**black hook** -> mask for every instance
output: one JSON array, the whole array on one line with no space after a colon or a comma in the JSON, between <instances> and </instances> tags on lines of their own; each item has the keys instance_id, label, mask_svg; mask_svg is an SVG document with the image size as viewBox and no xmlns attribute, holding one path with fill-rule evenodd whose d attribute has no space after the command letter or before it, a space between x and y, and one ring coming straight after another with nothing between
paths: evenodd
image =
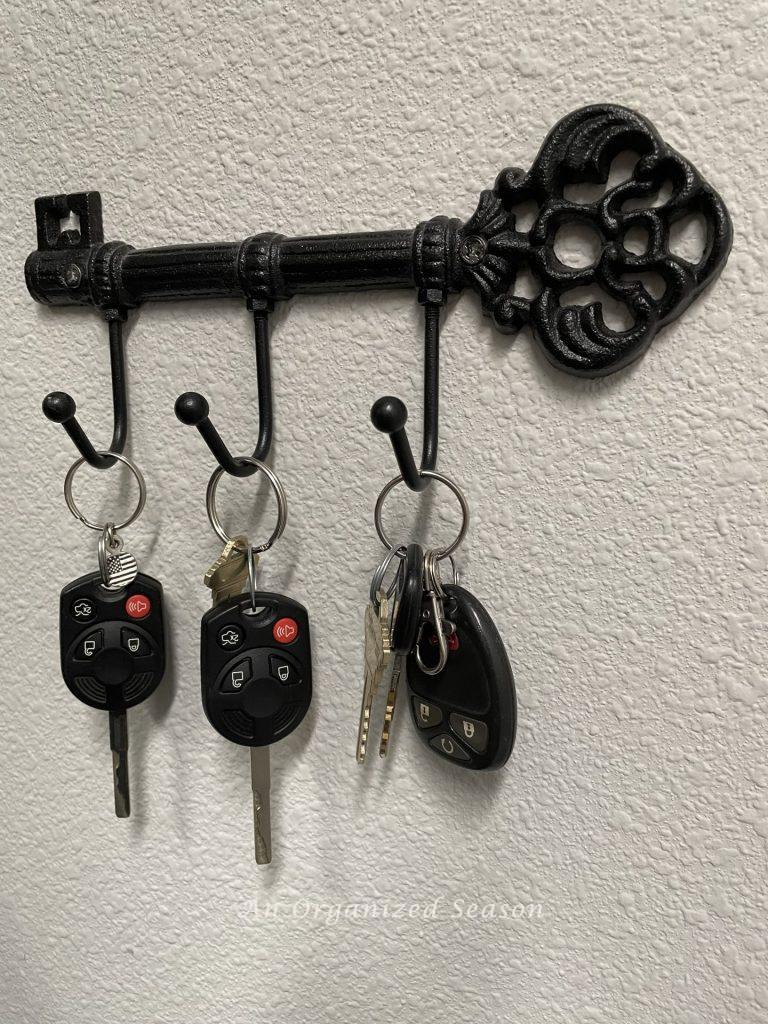
<instances>
[{"instance_id":1,"label":"black hook","mask_svg":"<svg viewBox=\"0 0 768 1024\"><path fill-rule=\"evenodd\" d=\"M126 442L128 422L125 362L121 319L110 319L109 324L109 336L114 418L113 436L108 451L122 454ZM102 469L112 466L116 460L109 455L100 455L95 448L78 422L76 416L76 402L67 392L51 392L42 402L43 413L51 421L61 423L83 457L92 466Z\"/></svg>"},{"instance_id":2,"label":"black hook","mask_svg":"<svg viewBox=\"0 0 768 1024\"><path fill-rule=\"evenodd\" d=\"M421 474L425 471L434 471L437 461L439 410L439 321L441 304L429 301L425 306L423 436L421 464L417 468L405 428L408 415L406 405L397 397L385 396L375 402L371 410L371 419L375 428L389 435L404 483L413 491L423 491L432 481Z\"/></svg>"},{"instance_id":3,"label":"black hook","mask_svg":"<svg viewBox=\"0 0 768 1024\"><path fill-rule=\"evenodd\" d=\"M273 426L272 394L268 318L267 310L257 308L254 312L255 344L259 418L258 440L252 458L258 461L265 461L271 446ZM229 474L240 477L249 476L256 472L256 467L247 463L243 463L239 457L233 457L220 435L209 419L209 403L200 393L188 392L179 396L175 404L176 417L183 423L196 427L221 467Z\"/></svg>"}]
</instances>

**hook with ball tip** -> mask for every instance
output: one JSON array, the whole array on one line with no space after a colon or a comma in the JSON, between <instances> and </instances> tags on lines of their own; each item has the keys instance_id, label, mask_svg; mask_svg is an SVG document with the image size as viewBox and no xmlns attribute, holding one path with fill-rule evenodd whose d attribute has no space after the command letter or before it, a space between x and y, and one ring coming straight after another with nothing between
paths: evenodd
<instances>
[{"instance_id":1,"label":"hook with ball tip","mask_svg":"<svg viewBox=\"0 0 768 1024\"><path fill-rule=\"evenodd\" d=\"M116 311L108 313L110 358L113 402L113 435L107 452L97 450L77 420L75 400L66 392L50 392L43 401L42 408L45 416L50 420L62 425L85 461L95 468L104 469L111 467L116 461L115 455L123 453L127 437L128 421L126 375L122 325L126 314Z\"/></svg>"},{"instance_id":2,"label":"hook with ball tip","mask_svg":"<svg viewBox=\"0 0 768 1024\"><path fill-rule=\"evenodd\" d=\"M371 420L376 429L389 435L395 456L404 482L412 491L423 491L431 482L431 478L423 474L435 470L437 462L439 411L439 324L440 310L445 300L443 296L440 301L425 301L423 435L421 464L416 465L405 427L408 416L406 405L399 399L390 395L380 398L371 408Z\"/></svg>"},{"instance_id":3,"label":"hook with ball tip","mask_svg":"<svg viewBox=\"0 0 768 1024\"><path fill-rule=\"evenodd\" d=\"M175 404L175 414L181 422L197 428L222 470L231 475L239 477L250 476L258 470L252 461L232 454L209 418L209 403L200 393L188 392L179 396ZM267 310L254 308L255 349L259 421L258 440L251 459L261 463L267 458L271 446L273 427L272 393L268 317Z\"/></svg>"}]
</instances>

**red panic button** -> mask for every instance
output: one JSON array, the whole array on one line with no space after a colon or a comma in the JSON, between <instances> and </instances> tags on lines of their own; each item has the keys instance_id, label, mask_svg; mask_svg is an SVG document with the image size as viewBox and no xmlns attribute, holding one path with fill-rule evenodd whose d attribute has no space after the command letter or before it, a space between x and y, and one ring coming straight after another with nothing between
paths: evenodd
<instances>
[{"instance_id":1,"label":"red panic button","mask_svg":"<svg viewBox=\"0 0 768 1024\"><path fill-rule=\"evenodd\" d=\"M273 636L276 641L281 644L290 644L297 638L299 630L296 620L285 617L278 620L273 627Z\"/></svg>"},{"instance_id":2,"label":"red panic button","mask_svg":"<svg viewBox=\"0 0 768 1024\"><path fill-rule=\"evenodd\" d=\"M456 631L447 637L447 646L449 651L452 652L458 650L460 645L458 636ZM431 645L436 646L438 643L437 635L433 632L430 636L429 641Z\"/></svg>"},{"instance_id":3,"label":"red panic button","mask_svg":"<svg viewBox=\"0 0 768 1024\"><path fill-rule=\"evenodd\" d=\"M136 594L128 598L125 603L125 611L131 618L137 620L145 618L151 612L151 602L149 598L142 594Z\"/></svg>"}]
</instances>

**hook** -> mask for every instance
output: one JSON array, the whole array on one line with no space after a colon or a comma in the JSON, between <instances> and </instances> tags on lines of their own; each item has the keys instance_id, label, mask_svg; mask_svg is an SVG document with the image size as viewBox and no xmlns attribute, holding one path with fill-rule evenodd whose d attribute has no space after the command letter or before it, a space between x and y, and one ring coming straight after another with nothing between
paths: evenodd
<instances>
[{"instance_id":1,"label":"hook","mask_svg":"<svg viewBox=\"0 0 768 1024\"><path fill-rule=\"evenodd\" d=\"M113 435L108 451L118 454L122 453L126 442L128 421L125 363L122 328L122 319L109 319L109 336L113 405ZM67 392L52 392L45 397L42 404L43 412L48 419L62 425L83 457L90 465L100 469L111 467L117 461L110 455L100 455L76 419L76 402Z\"/></svg>"},{"instance_id":2,"label":"hook","mask_svg":"<svg viewBox=\"0 0 768 1024\"><path fill-rule=\"evenodd\" d=\"M260 462L265 460L271 447L273 424L272 395L268 319L268 312L264 309L254 309L255 346L259 417L258 441L251 458ZM181 422L197 428L222 469L229 474L240 477L249 476L256 472L256 467L249 462L244 462L241 457L233 457L220 435L209 419L209 403L200 393L188 392L179 396L175 404L175 414Z\"/></svg>"},{"instance_id":3,"label":"hook","mask_svg":"<svg viewBox=\"0 0 768 1024\"><path fill-rule=\"evenodd\" d=\"M441 303L428 302L424 304L425 314L424 349L424 369L423 436L421 464L417 468L405 428L408 415L406 406L400 399L390 396L381 397L371 408L371 420L376 429L389 435L402 477L406 485L413 491L422 491L431 483L430 479L422 475L424 471L434 471L437 461L439 410L439 322Z\"/></svg>"}]
</instances>

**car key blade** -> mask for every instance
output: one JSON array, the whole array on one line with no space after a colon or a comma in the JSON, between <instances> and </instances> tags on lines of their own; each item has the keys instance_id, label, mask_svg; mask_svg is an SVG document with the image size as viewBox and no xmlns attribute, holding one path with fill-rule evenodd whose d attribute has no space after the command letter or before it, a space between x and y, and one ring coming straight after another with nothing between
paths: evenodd
<instances>
[{"instance_id":1,"label":"car key blade","mask_svg":"<svg viewBox=\"0 0 768 1024\"><path fill-rule=\"evenodd\" d=\"M258 864L263 865L271 863L272 856L271 845L271 812L270 799L271 779L270 750L269 746L250 747L251 764L251 781L253 801L254 836L255 858Z\"/></svg>"},{"instance_id":2,"label":"car key blade","mask_svg":"<svg viewBox=\"0 0 768 1024\"><path fill-rule=\"evenodd\" d=\"M125 710L109 712L109 721L110 743L112 754L115 813L118 818L126 818L130 816L130 801L128 759L128 728L127 715Z\"/></svg>"}]
</instances>

